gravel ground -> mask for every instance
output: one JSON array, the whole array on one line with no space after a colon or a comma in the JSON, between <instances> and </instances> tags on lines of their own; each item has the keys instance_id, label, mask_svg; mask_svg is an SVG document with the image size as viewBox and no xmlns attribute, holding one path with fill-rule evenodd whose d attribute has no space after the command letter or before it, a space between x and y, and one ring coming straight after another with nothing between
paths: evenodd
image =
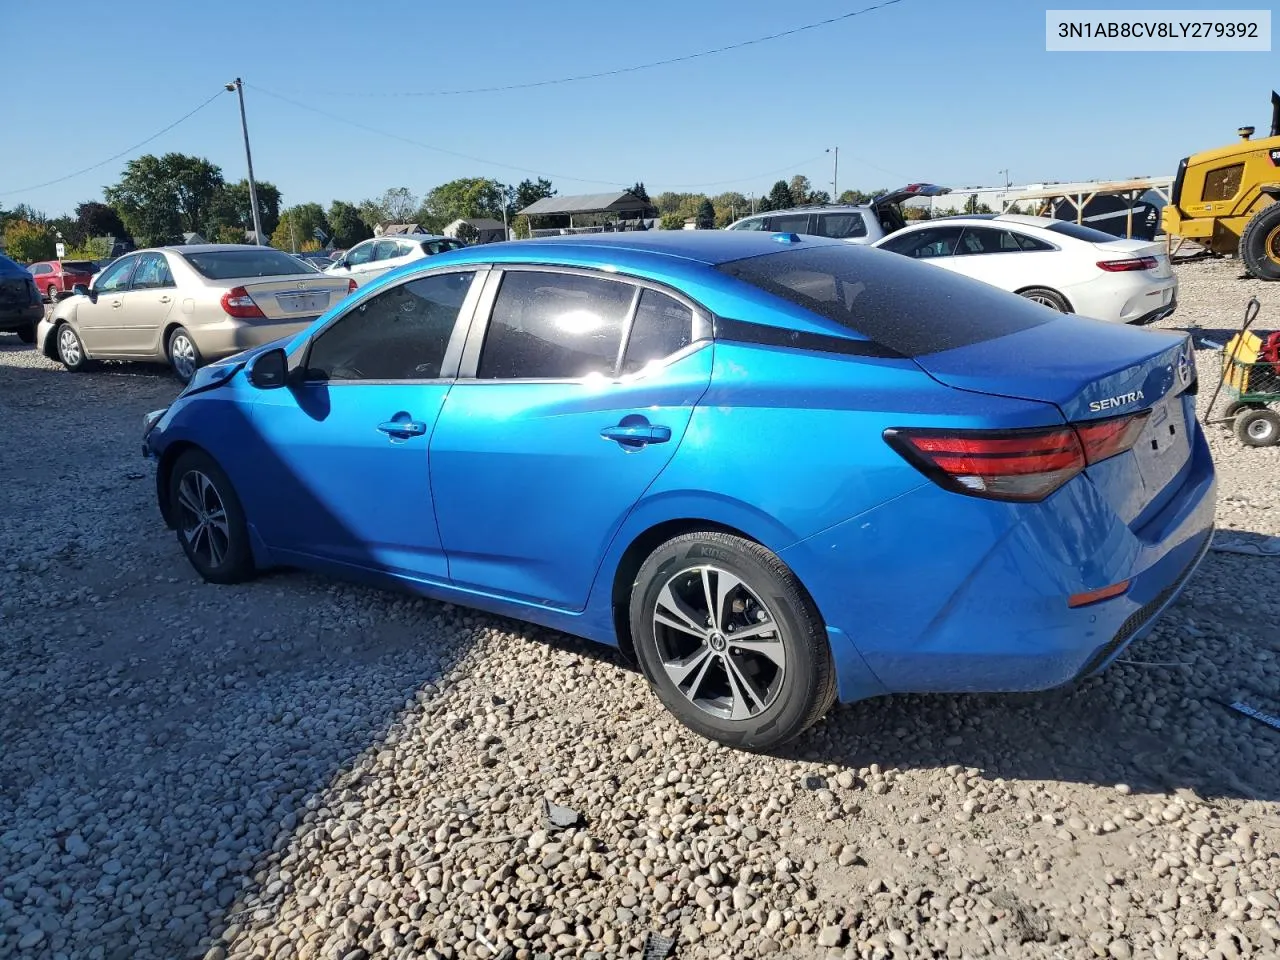
<instances>
[{"instance_id":1,"label":"gravel ground","mask_svg":"<svg viewBox=\"0 0 1280 960\"><path fill-rule=\"evenodd\" d=\"M177 386L162 370L121 365L71 376L0 334L0 562L4 576L0 599L0 956L28 958L636 957L650 931L676 938L675 957L1263 958L1280 952L1280 735L1210 699L1236 695L1280 709L1280 610L1266 587L1277 561L1214 553L1155 632L1101 678L1036 696L894 697L837 709L782 756L748 756L698 740L663 712L639 676L603 649L499 618L289 572L230 589L199 584L155 510L151 470L138 451L141 413L171 401ZM1214 427L1222 526L1280 534L1280 448L1248 449ZM1262 328L1280 327L1280 285L1241 280L1231 261L1181 265L1181 309L1165 326L1234 327L1250 294L1263 300ZM581 820L561 829L546 823L545 800L571 808ZM1219 353L1199 351L1202 382L1216 382Z\"/></svg>"}]
</instances>

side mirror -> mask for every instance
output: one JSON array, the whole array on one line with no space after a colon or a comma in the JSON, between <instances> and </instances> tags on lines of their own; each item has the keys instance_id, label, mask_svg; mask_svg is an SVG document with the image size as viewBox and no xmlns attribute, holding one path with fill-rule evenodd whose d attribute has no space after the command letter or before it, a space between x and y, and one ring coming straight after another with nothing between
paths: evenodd
<instances>
[{"instance_id":1,"label":"side mirror","mask_svg":"<svg viewBox=\"0 0 1280 960\"><path fill-rule=\"evenodd\" d=\"M96 293L91 288L84 284L75 284L72 289L72 294L86 297L95 303L97 298Z\"/></svg>"},{"instance_id":2,"label":"side mirror","mask_svg":"<svg viewBox=\"0 0 1280 960\"><path fill-rule=\"evenodd\" d=\"M271 389L286 386L288 379L288 360L283 348L275 348L257 356L252 362L248 371L248 379L258 389Z\"/></svg>"}]
</instances>

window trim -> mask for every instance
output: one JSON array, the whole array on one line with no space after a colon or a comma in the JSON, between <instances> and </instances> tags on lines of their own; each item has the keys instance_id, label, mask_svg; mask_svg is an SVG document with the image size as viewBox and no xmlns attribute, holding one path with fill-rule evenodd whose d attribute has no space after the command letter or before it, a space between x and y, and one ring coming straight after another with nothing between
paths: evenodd
<instances>
[{"instance_id":1,"label":"window trim","mask_svg":"<svg viewBox=\"0 0 1280 960\"><path fill-rule=\"evenodd\" d=\"M458 376L458 370L464 347L491 269L489 264L452 264L406 277L401 282L378 287L375 291L368 287L360 288L355 300L344 310L327 321L290 351L287 358L290 376L296 375L300 384L306 387L325 387L375 385L421 385L453 382ZM433 277L458 273L474 273L475 277L461 306L442 359L439 377L414 379L322 380L305 379L313 343L328 330L348 316L363 303L395 288Z\"/></svg>"},{"instance_id":2,"label":"window trim","mask_svg":"<svg viewBox=\"0 0 1280 960\"><path fill-rule=\"evenodd\" d=\"M479 384L574 384L599 383L602 378L613 384L632 383L713 342L713 314L683 293L659 282L606 270L552 264L520 263L493 263L481 299L473 316L456 380ZM479 378L477 374L482 350L493 316L493 311L503 276L508 272L538 272L588 277L631 285L634 289L630 305L625 316L619 350L610 373L560 378L535 377L523 378ZM620 372L642 292L646 288L668 296L689 308L693 316L690 345L634 373L624 374Z\"/></svg>"}]
</instances>

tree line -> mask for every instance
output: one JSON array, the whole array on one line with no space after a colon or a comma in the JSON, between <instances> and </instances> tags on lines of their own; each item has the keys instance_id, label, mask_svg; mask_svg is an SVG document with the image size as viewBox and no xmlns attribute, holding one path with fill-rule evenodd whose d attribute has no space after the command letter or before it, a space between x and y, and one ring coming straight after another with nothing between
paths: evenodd
<instances>
[{"instance_id":1,"label":"tree line","mask_svg":"<svg viewBox=\"0 0 1280 960\"><path fill-rule=\"evenodd\" d=\"M118 182L104 188L102 200L85 200L71 213L52 218L24 204L0 213L0 230L8 256L23 263L53 258L59 238L66 246L68 259L103 259L112 255L111 242L151 246L183 242L184 235L197 234L211 242L252 243L253 215L248 180L227 182L220 167L204 158L177 153L141 156L127 163ZM305 251L327 247L344 249L372 236L379 223L418 223L426 232L439 233L456 219L486 218L509 222L516 236L528 236L533 229L568 226L568 217L526 217L517 213L537 201L558 194L549 179L535 178L511 185L486 177L462 177L437 186L419 197L406 187L390 188L378 197L354 201L334 200L327 208L314 201L283 208L281 190L268 180L255 183L263 238L279 249ZM629 190L657 209L663 228L681 229L689 220L702 229L721 228L750 213L832 201L828 191L814 189L807 176L799 175L777 181L766 195L755 197L732 191L715 194L664 192L651 199L642 181ZM865 203L883 191L843 190L837 201L844 203Z\"/></svg>"}]
</instances>

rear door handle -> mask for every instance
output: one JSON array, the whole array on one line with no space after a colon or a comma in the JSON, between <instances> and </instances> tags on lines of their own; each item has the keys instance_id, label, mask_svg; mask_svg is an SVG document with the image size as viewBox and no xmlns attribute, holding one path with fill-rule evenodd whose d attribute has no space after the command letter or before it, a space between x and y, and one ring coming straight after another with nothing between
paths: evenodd
<instances>
[{"instance_id":1,"label":"rear door handle","mask_svg":"<svg viewBox=\"0 0 1280 960\"><path fill-rule=\"evenodd\" d=\"M671 437L671 428L661 425L640 424L628 425L620 424L604 428L601 432L601 436L606 439L613 440L625 446L641 446L651 443L661 443L669 441Z\"/></svg>"},{"instance_id":2,"label":"rear door handle","mask_svg":"<svg viewBox=\"0 0 1280 960\"><path fill-rule=\"evenodd\" d=\"M376 430L395 437L422 436L426 433L427 426L422 421L390 421L379 424Z\"/></svg>"}]
</instances>

